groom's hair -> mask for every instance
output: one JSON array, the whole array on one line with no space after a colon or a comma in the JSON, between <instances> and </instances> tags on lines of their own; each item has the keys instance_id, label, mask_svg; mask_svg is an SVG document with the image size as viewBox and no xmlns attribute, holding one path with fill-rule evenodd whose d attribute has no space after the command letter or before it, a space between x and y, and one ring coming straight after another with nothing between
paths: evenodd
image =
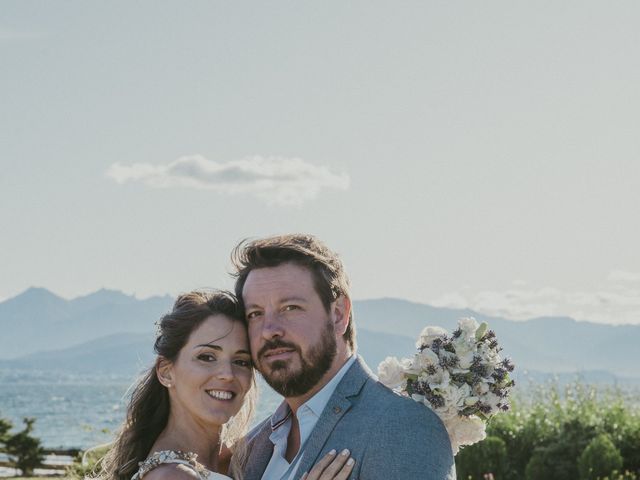
<instances>
[{"instance_id":1,"label":"groom's hair","mask_svg":"<svg viewBox=\"0 0 640 480\"><path fill-rule=\"evenodd\" d=\"M231 256L236 272L232 274L236 277L235 288L235 295L243 306L242 291L249 273L255 269L278 266L287 263L292 263L307 269L311 272L315 289L328 313L330 304L342 295L350 300L350 283L344 267L338 255L313 235L305 234L288 234L253 240L243 240L234 249ZM355 351L356 341L356 335L353 317L353 309L351 309L348 325L343 337L351 350Z\"/></svg>"}]
</instances>

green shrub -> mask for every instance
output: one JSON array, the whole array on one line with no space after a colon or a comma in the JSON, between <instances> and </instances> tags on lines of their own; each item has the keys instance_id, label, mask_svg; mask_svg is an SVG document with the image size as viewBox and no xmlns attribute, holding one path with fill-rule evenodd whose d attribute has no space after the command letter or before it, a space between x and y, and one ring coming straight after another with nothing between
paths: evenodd
<instances>
[{"instance_id":1,"label":"green shrub","mask_svg":"<svg viewBox=\"0 0 640 480\"><path fill-rule=\"evenodd\" d=\"M599 480L638 480L638 478L636 474L632 472L628 471L625 471L621 473L617 471L613 471L610 476L603 477L603 478Z\"/></svg>"},{"instance_id":2,"label":"green shrub","mask_svg":"<svg viewBox=\"0 0 640 480\"><path fill-rule=\"evenodd\" d=\"M6 452L14 458L13 462L15 466L21 470L24 477L33 474L33 469L40 465L44 457L43 450L39 439L30 435L33 429L35 418L24 418L25 428L21 431L13 435L9 436L5 443L6 447Z\"/></svg>"},{"instance_id":3,"label":"green shrub","mask_svg":"<svg viewBox=\"0 0 640 480\"><path fill-rule=\"evenodd\" d=\"M489 436L485 440L473 445L463 448L456 457L456 468L458 477L462 479L483 480L485 474L492 473L495 478L499 480L504 478L507 454L505 441L500 438L493 436Z\"/></svg>"},{"instance_id":4,"label":"green shrub","mask_svg":"<svg viewBox=\"0 0 640 480\"><path fill-rule=\"evenodd\" d=\"M526 466L525 475L526 480L533 480L550 478L546 476L551 469L552 466L548 457L545 453L544 448L539 448L535 450Z\"/></svg>"},{"instance_id":5,"label":"green shrub","mask_svg":"<svg viewBox=\"0 0 640 480\"><path fill-rule=\"evenodd\" d=\"M521 480L524 476L524 471L534 449L549 442L556 435L555 428L544 420L546 416L542 402L529 406L522 405L517 398L512 400L512 408L510 412L498 415L488 424L487 432L488 436L495 436L503 439L507 446L507 457L505 479L510 480Z\"/></svg>"},{"instance_id":6,"label":"green shrub","mask_svg":"<svg viewBox=\"0 0 640 480\"><path fill-rule=\"evenodd\" d=\"M628 407L633 404L637 405L638 393L628 392L625 399L625 394L620 392L608 399L609 403L606 407L603 404L601 417L603 425L603 432L609 434L614 444L620 452L623 458L623 469L627 471L636 472L640 472L640 413L637 408L635 409Z\"/></svg>"},{"instance_id":7,"label":"green shrub","mask_svg":"<svg viewBox=\"0 0 640 480\"><path fill-rule=\"evenodd\" d=\"M75 480L81 480L87 478L91 478L98 475L101 471L101 465L100 461L108 451L110 444L106 445L102 445L90 449L85 452L81 452L74 460L73 464L66 469L65 476L66 479Z\"/></svg>"},{"instance_id":8,"label":"green shrub","mask_svg":"<svg viewBox=\"0 0 640 480\"><path fill-rule=\"evenodd\" d=\"M573 446L568 442L560 440L544 447L539 447L535 449L525 469L525 476L526 480L575 480L578 476L576 461L577 455Z\"/></svg>"},{"instance_id":9,"label":"green shrub","mask_svg":"<svg viewBox=\"0 0 640 480\"><path fill-rule=\"evenodd\" d=\"M553 383L531 387L525 391L515 391L511 411L496 416L488 423L487 434L504 440L507 450L506 471L503 480L521 480L525 478L566 479L576 480L579 476L577 464L580 455L591 440L599 434L608 433L623 457L623 468L636 473L640 471L640 414L637 392L625 393L619 390L603 387L597 388L577 382L562 388ZM531 462L528 477L525 471Z\"/></svg>"},{"instance_id":10,"label":"green shrub","mask_svg":"<svg viewBox=\"0 0 640 480\"><path fill-rule=\"evenodd\" d=\"M623 467L626 471L635 472L640 472L640 421L638 417L630 417L624 420L623 427L619 433L612 437L623 458Z\"/></svg>"},{"instance_id":11,"label":"green shrub","mask_svg":"<svg viewBox=\"0 0 640 480\"><path fill-rule=\"evenodd\" d=\"M1 445L5 444L6 440L7 440L9 435L8 434L12 427L12 423L8 420L3 418L0 418L0 445ZM0 448L0 452L4 449Z\"/></svg>"},{"instance_id":12,"label":"green shrub","mask_svg":"<svg viewBox=\"0 0 640 480\"><path fill-rule=\"evenodd\" d=\"M608 434L601 434L591 440L578 459L578 468L581 480L596 480L605 476L609 475L612 471L621 469L623 465L623 458Z\"/></svg>"}]
</instances>

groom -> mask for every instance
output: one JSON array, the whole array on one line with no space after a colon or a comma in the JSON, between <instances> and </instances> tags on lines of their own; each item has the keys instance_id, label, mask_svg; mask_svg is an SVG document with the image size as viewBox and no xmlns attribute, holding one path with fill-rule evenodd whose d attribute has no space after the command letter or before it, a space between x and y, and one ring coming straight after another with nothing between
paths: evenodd
<instances>
[{"instance_id":1,"label":"groom","mask_svg":"<svg viewBox=\"0 0 640 480\"><path fill-rule=\"evenodd\" d=\"M254 363L265 379L285 399L272 416L261 423L247 436L249 457L244 472L245 480L297 480L330 450L348 448L356 462L350 478L366 480L412 479L455 480L455 467L448 435L441 421L432 411L414 401L397 395L379 383L356 352L355 327L353 320L347 275L338 256L313 236L296 234L273 237L242 243L235 248L232 256L237 272L235 290L244 307Z\"/></svg>"}]
</instances>

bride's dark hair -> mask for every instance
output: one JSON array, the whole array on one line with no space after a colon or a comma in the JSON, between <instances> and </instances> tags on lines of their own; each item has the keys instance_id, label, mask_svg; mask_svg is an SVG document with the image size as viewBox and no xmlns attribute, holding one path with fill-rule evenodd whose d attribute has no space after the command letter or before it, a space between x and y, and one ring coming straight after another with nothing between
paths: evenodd
<instances>
[{"instance_id":1,"label":"bride's dark hair","mask_svg":"<svg viewBox=\"0 0 640 480\"><path fill-rule=\"evenodd\" d=\"M243 323L243 312L236 298L227 291L195 291L180 295L176 300L171 312L163 316L159 323L154 348L157 355L155 364L145 372L133 389L124 424L112 447L102 460L100 465L102 472L99 478L113 480L130 480L139 468L138 463L146 459L155 441L166 426L169 417L170 407L168 391L159 381L156 372L156 367L162 358L174 362L193 331L207 318L213 315L221 314ZM246 430L255 405L256 390L255 375L252 379L252 384L241 409L223 428L220 440L233 451L232 467L237 473L246 459L246 449L241 439Z\"/></svg>"}]
</instances>

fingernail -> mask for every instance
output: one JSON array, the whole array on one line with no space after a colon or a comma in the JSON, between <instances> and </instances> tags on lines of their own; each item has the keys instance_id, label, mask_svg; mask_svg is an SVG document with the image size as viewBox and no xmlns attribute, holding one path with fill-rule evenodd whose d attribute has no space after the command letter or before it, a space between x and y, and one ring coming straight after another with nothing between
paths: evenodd
<instances>
[{"instance_id":1,"label":"fingernail","mask_svg":"<svg viewBox=\"0 0 640 480\"><path fill-rule=\"evenodd\" d=\"M336 450L334 449L333 449L329 452L327 453L330 455L334 455L336 454Z\"/></svg>"},{"instance_id":2,"label":"fingernail","mask_svg":"<svg viewBox=\"0 0 640 480\"><path fill-rule=\"evenodd\" d=\"M352 466L355 462L355 460L351 458L347 461L347 465Z\"/></svg>"},{"instance_id":3,"label":"fingernail","mask_svg":"<svg viewBox=\"0 0 640 480\"><path fill-rule=\"evenodd\" d=\"M346 456L348 456L350 452L349 451L348 449L344 449L341 453L341 455Z\"/></svg>"}]
</instances>

